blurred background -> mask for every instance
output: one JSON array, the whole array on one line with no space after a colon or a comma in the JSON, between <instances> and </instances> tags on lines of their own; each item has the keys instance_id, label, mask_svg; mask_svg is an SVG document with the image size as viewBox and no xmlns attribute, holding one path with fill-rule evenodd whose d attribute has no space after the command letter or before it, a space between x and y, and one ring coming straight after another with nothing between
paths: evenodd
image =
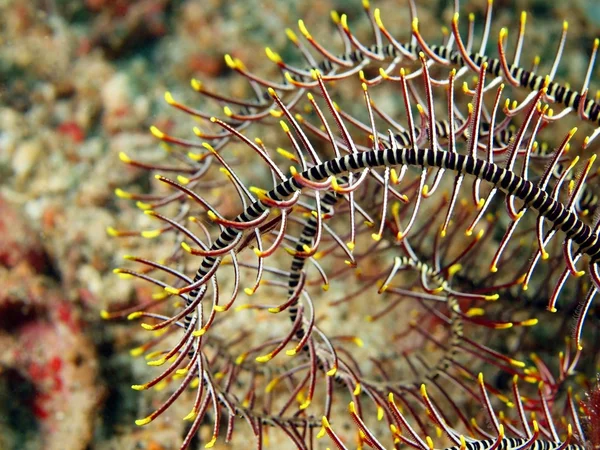
<instances>
[{"instance_id":1,"label":"blurred background","mask_svg":"<svg viewBox=\"0 0 600 450\"><path fill-rule=\"evenodd\" d=\"M191 105L203 107L188 83L193 76L222 93L244 93L247 87L241 77L232 77L222 57L225 52L239 58L257 73L272 74L277 72L263 52L267 45L287 58L295 58L284 31L302 17L314 35L330 29L329 10L336 9L358 19L363 12L359 0L345 1L233 0L0 0L0 449L50 450L135 449L162 450L178 448L185 428L180 419L188 413L189 405L173 408L160 423L140 428L133 423L157 403L153 394L135 392L129 387L148 378L144 363L131 357L128 350L140 341L138 324L102 322L100 312L150 295L149 287L120 279L111 272L127 253L153 255L152 241L110 238L106 228L148 228L149 221L131 202L114 196L116 187L151 185L145 172L120 163L118 153L142 155L145 161L163 162L167 155L148 131L150 124L175 135L191 136L192 119L171 109L163 100L165 90ZM570 20L568 51L559 71L560 79L582 83L592 42L600 27L600 7L596 1L498 0L495 5L494 21L515 26L521 10L528 10L537 21L528 28L524 61L531 62L536 54L552 57L563 20ZM439 36L442 24L449 24L453 9L451 2L427 0L417 2L422 32L428 36ZM386 12L385 23L401 37L410 35L405 0L381 0L373 3ZM461 10L483 14L486 0L461 1Z\"/></svg>"}]
</instances>

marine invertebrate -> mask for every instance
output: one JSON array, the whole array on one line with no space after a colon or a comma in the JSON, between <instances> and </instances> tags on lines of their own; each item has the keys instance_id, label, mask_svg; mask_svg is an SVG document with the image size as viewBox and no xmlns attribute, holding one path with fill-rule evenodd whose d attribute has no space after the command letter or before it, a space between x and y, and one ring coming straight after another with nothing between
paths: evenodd
<instances>
[{"instance_id":1,"label":"marine invertebrate","mask_svg":"<svg viewBox=\"0 0 600 450\"><path fill-rule=\"evenodd\" d=\"M342 81L385 53L381 44L369 50L351 34L343 17L338 21L346 43L364 56L359 64L347 64L304 35L327 59L320 69L302 73L271 54L286 74L287 85L263 81L245 70L241 62L228 58L230 67L246 76L256 89L258 102L230 99L193 84L196 90L226 104L224 120L194 110L166 96L169 103L194 116L208 118L214 131L194 130L203 143L172 137L153 127L152 132L163 141L196 151L175 158L180 165L159 167L122 157L123 161L153 170L179 173L177 180L159 174L155 177L174 191L164 197L121 195L138 199L148 215L161 222L161 228L141 235L151 238L171 231L188 255L175 250L164 263L131 256L143 269L117 269L119 274L140 278L161 288L156 302L105 315L147 319L141 326L159 334L151 343L135 350L142 353L174 337L167 349L150 353L150 366L170 365L159 375L135 390L181 380L168 399L138 424L150 423L190 387L197 389L188 419L193 422L181 447L186 448L211 407L215 418L211 447L220 432L222 414L227 416L226 440L231 437L236 414L246 419L260 447L265 425L280 428L298 448L309 447L323 415L329 420L340 396L353 398L352 418L359 424L361 442L377 445L364 421L369 415L402 421L386 397L390 391L410 409L422 381L431 382L466 429L472 431L454 391L479 399L460 376L475 378L475 371L465 361L494 368L527 381L541 381L546 374L526 365L518 347L505 352L496 348L496 335L485 331L535 326L537 319L516 314L505 320L495 306L483 306L508 292L520 296L527 287L540 293L538 271L554 280L546 304L552 310L570 278L588 275L589 286L574 330L575 351L561 365L560 383L573 371L583 348L583 323L600 285L598 224L588 222L577 205L596 156L584 163L581 175L565 183L579 160L565 157L576 129L564 136L535 179L529 172L540 135L557 119L542 102L554 96L571 108L576 102L549 79L506 69L506 57L495 60L469 53L468 46L455 55L424 42L415 25L412 32L422 51L418 55L419 69L392 75L390 67L417 51L397 54L376 80L360 75L366 114L348 113L334 103L326 81ZM415 308L418 322L410 321L407 330L398 330L397 336L420 334L390 354L361 359L345 347L344 341L362 342L355 335L335 335L318 319L314 285L327 291L332 283L345 279L356 267L369 273L356 275L361 288L348 296L339 288L338 305L389 294L394 300L367 319L377 327ZM234 309L288 314L291 320L275 334L248 341L233 366L222 341L212 339L231 320ZM446 79L433 79L429 66L460 59L479 76L475 90L463 89L469 103L466 115L453 85L464 69L452 69ZM277 149L277 156L261 138L252 140L246 135L251 125L275 115L292 150ZM501 107L504 86L498 83L500 72L522 84L532 84L533 91L521 105ZM404 105L403 118L392 117L376 102L377 89L393 89ZM253 169L263 177L243 172L228 150L236 140L263 166ZM381 22L364 3L378 42L384 34L397 51L407 48L391 40ZM267 290L276 303L266 304L264 298L239 306L238 296L242 283L250 284L243 291L254 299ZM496 224L485 213L499 210L496 200L501 192L505 199L504 223ZM226 176L220 192L205 194L201 187L215 186L214 165ZM585 93L579 96L580 115L597 116L595 105L584 100ZM152 310L173 297L176 301L174 312L157 313ZM484 398L488 389L502 401L509 402L499 389L480 380ZM180 206L175 218L154 209L174 204ZM539 435L527 431L516 445L535 443ZM233 196L239 204L226 212L218 205ZM393 360L402 358L414 379L407 377ZM533 249L513 239L518 232L535 244ZM291 257L286 270L277 259L284 249ZM462 201L460 193L469 180L472 199ZM436 104L447 111L446 121L436 120ZM228 268L234 274L228 289L222 281ZM289 364L274 364L283 354L294 357ZM496 243L484 229L505 235ZM255 365L273 364L273 372L267 374ZM365 359L374 367L375 378L365 372ZM475 326L472 338L463 332L466 324ZM493 93L491 110L486 107L486 92ZM474 260L488 260L485 274ZM516 256L524 263L503 269ZM417 81L423 84L424 101L419 100ZM336 76L333 64L350 69ZM498 425L498 438L492 446L505 445ZM445 96L436 93L437 85L447 86ZM265 102L259 85L266 86L269 100ZM508 129L515 118L521 123L513 132ZM428 220L422 217L432 210L441 212ZM452 38L461 48L459 32L455 30ZM191 227L182 223L192 210ZM438 349L423 356L427 344ZM420 400L433 412L426 394ZM445 423L433 413L435 423L443 428ZM294 91L291 101L279 93ZM241 273L247 269L254 275L250 280ZM306 89L307 109L301 110ZM242 108L235 114L230 104Z\"/></svg>"}]
</instances>

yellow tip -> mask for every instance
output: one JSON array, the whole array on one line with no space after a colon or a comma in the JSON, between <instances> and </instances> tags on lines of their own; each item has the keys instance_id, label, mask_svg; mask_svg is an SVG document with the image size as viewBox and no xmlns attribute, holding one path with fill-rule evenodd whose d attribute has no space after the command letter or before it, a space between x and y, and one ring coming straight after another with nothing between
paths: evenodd
<instances>
[{"instance_id":1,"label":"yellow tip","mask_svg":"<svg viewBox=\"0 0 600 450\"><path fill-rule=\"evenodd\" d=\"M165 136L165 134L159 130L156 126L152 125L151 127L150 125L150 131L152 135L159 139L163 139Z\"/></svg>"},{"instance_id":2,"label":"yellow tip","mask_svg":"<svg viewBox=\"0 0 600 450\"><path fill-rule=\"evenodd\" d=\"M229 54L225 54L224 57L226 64L229 68L235 70L237 67L237 65L233 58Z\"/></svg>"},{"instance_id":3,"label":"yellow tip","mask_svg":"<svg viewBox=\"0 0 600 450\"><path fill-rule=\"evenodd\" d=\"M300 405L299 404L299 409L302 410L306 409L310 405L311 401L312 400L308 399L307 400Z\"/></svg>"},{"instance_id":4,"label":"yellow tip","mask_svg":"<svg viewBox=\"0 0 600 450\"><path fill-rule=\"evenodd\" d=\"M145 425L151 422L153 417L149 416L147 418L141 419L136 420L135 423L136 425L141 426Z\"/></svg>"},{"instance_id":5,"label":"yellow tip","mask_svg":"<svg viewBox=\"0 0 600 450\"><path fill-rule=\"evenodd\" d=\"M137 347L130 350L130 355L134 357L141 356L144 352L145 350L143 346L139 346L141 347Z\"/></svg>"},{"instance_id":6,"label":"yellow tip","mask_svg":"<svg viewBox=\"0 0 600 450\"><path fill-rule=\"evenodd\" d=\"M133 320L138 318L142 316L144 314L140 311L136 311L138 312L134 312L130 313L127 317L127 320Z\"/></svg>"},{"instance_id":7,"label":"yellow tip","mask_svg":"<svg viewBox=\"0 0 600 450\"><path fill-rule=\"evenodd\" d=\"M256 357L255 360L258 362L264 363L269 361L273 358L272 354L266 354L268 355L264 355Z\"/></svg>"},{"instance_id":8,"label":"yellow tip","mask_svg":"<svg viewBox=\"0 0 600 450\"><path fill-rule=\"evenodd\" d=\"M148 361L147 364L149 366L160 366L164 364L167 361L164 357L157 360L152 361Z\"/></svg>"},{"instance_id":9,"label":"yellow tip","mask_svg":"<svg viewBox=\"0 0 600 450\"><path fill-rule=\"evenodd\" d=\"M148 239L152 239L158 237L162 232L162 230L158 229L156 230L145 230L141 232L141 236ZM148 212L152 212L150 211L145 211Z\"/></svg>"},{"instance_id":10,"label":"yellow tip","mask_svg":"<svg viewBox=\"0 0 600 450\"><path fill-rule=\"evenodd\" d=\"M194 410L193 409L190 413L183 418L184 421L189 421L194 420L197 415L197 412Z\"/></svg>"},{"instance_id":11,"label":"yellow tip","mask_svg":"<svg viewBox=\"0 0 600 450\"><path fill-rule=\"evenodd\" d=\"M194 90L198 92L201 91L202 87L202 83L198 80L194 78L192 78L190 82L191 86Z\"/></svg>"}]
</instances>

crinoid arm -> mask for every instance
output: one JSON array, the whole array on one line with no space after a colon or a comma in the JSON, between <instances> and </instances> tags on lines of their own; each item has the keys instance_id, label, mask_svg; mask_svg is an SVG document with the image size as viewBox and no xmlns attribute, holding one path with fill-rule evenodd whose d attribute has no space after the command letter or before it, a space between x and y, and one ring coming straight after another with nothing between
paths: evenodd
<instances>
[{"instance_id":1,"label":"crinoid arm","mask_svg":"<svg viewBox=\"0 0 600 450\"><path fill-rule=\"evenodd\" d=\"M141 319L152 338L132 351L161 372L133 389L168 389L166 400L137 424L145 425L170 411L176 400L192 403L182 449L188 448L193 437L207 421L213 426L208 448L224 433L227 442L241 417L259 447L275 434L298 448L310 448L325 434L341 450L353 439L377 449L403 444L423 450L435 447L430 433L438 431L451 449L582 449L585 441L570 392L567 396L565 420L554 418L552 405L565 400L562 388L595 338L586 329L599 326L592 308L600 286L600 226L586 214L596 155L570 156L577 143L575 127L548 150L544 141L557 121L546 102L555 101L577 110L581 119L597 121L596 107L585 96L558 87L552 77L542 77L519 68L526 17L522 17L513 62L507 61L504 31L498 36L499 58L485 56L491 28L491 1L487 5L483 43L474 51L473 19L466 37L461 35L457 14L443 46L425 41L413 2L411 42L402 45L383 24L381 13L366 1L362 4L371 26L374 45L359 41L345 15L333 17L346 53L337 56L314 38L302 21L298 25L303 41L291 30L287 35L309 66L295 67L269 48L266 55L281 69L285 82L272 82L249 72L242 62L229 56L226 64L252 85L257 99L233 99L192 82L195 91L226 106L220 119L165 98L170 105L194 117L208 119L210 131L195 129L197 143L151 129L172 155L172 164L158 166L123 156L123 162L152 172L164 195L117 193L135 201L158 226L141 232L111 230L112 236L140 236L171 244L169 255L159 261L128 255L130 265L116 272L154 286L154 301L103 314L105 318ZM560 312L547 321L562 333L567 326L557 319L577 311L572 341L558 359L558 376L529 351L547 310ZM504 97L507 84L532 91L515 106ZM345 102L336 87L345 82L357 86L355 97ZM476 85L455 89L456 79L472 71L477 77ZM350 436L340 424L346 404L357 434ZM538 384L536 397L520 393L519 384ZM499 413L498 402L517 411L512 418ZM514 380L508 388L494 379L508 376ZM484 413L471 421L473 403ZM254 137L255 131L267 129L267 138Z\"/></svg>"}]
</instances>

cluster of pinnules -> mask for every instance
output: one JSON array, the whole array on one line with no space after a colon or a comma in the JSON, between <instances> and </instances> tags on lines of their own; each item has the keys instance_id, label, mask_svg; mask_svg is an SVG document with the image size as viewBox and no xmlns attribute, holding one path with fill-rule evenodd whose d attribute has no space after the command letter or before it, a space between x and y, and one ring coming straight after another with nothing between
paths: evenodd
<instances>
[{"instance_id":1,"label":"cluster of pinnules","mask_svg":"<svg viewBox=\"0 0 600 450\"><path fill-rule=\"evenodd\" d=\"M226 55L226 65L246 79L254 98L231 98L192 79L192 88L222 110L219 115L184 105L167 93L166 102L198 120L195 139L181 139L155 127L150 130L168 149L167 163L159 165L121 155L123 162L148 170L163 188L148 194L117 190L119 196L134 200L159 226L151 231L108 230L113 235L155 238L173 250L152 260L128 255L131 264L115 272L155 285L153 301L103 315L107 318L140 319L153 336L131 352L148 358L150 381L132 388L166 387L166 400L137 425L150 423L181 397L190 401L189 425L181 448L187 448L201 426L213 423L213 436L204 445L254 436L259 449L268 440L286 439L289 449L321 446L391 448L405 444L423 450L436 447L485 448L597 448L600 444L600 392L592 380L597 366L599 314L593 299L600 289L595 145L600 107L587 92L598 44L596 39L581 91L572 90L555 80L566 37L566 23L550 71L525 70L520 60L525 34L525 14L508 57L506 29L500 30L494 46L487 42L493 31L491 0L482 23L483 36L474 40L472 16L466 35L456 13L444 41L434 46L420 34L415 5L410 4L412 35L402 43L378 11L363 0L364 10L373 32L361 41L350 29L345 15L331 14L342 44L322 45L299 20L299 36L289 28L286 33L304 62L288 62L268 47L265 53L281 70L280 80L262 78L249 71L240 60ZM569 120L581 130L557 131Z\"/></svg>"}]
</instances>

